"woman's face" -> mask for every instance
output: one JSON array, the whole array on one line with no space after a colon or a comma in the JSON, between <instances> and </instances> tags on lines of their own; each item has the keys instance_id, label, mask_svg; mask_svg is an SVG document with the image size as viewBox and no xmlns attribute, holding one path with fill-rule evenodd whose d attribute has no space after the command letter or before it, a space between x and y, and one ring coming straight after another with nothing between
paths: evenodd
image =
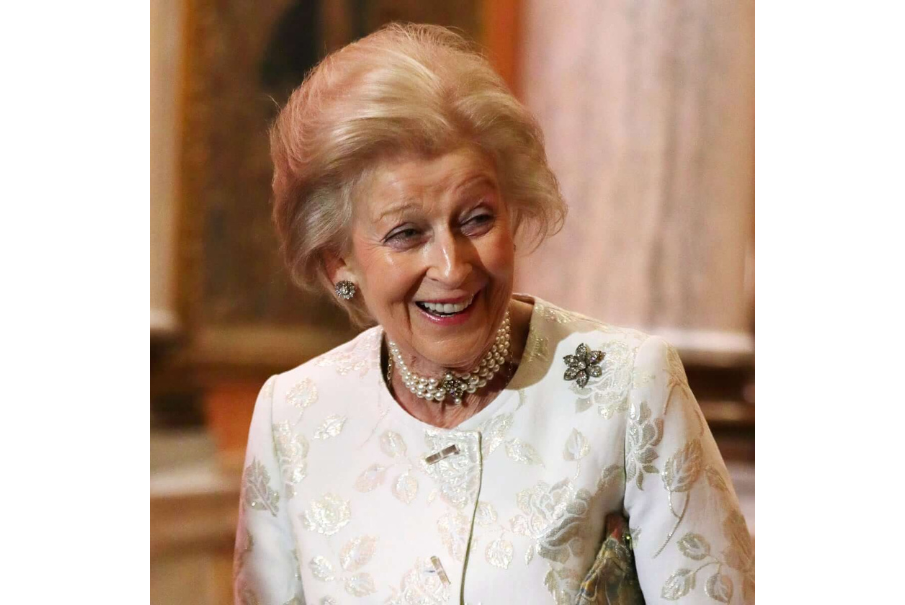
<instances>
[{"instance_id":1,"label":"woman's face","mask_svg":"<svg viewBox=\"0 0 905 605\"><path fill-rule=\"evenodd\" d=\"M512 293L514 274L514 244L508 208L500 195L493 165L480 153L467 147L432 158L409 156L382 162L365 185L356 202L351 234L351 252L345 259L345 270L358 285L368 310L404 352L415 356L415 368L438 370L437 366L466 370L478 362L481 356L493 343L495 332L505 313Z\"/></svg>"}]
</instances>

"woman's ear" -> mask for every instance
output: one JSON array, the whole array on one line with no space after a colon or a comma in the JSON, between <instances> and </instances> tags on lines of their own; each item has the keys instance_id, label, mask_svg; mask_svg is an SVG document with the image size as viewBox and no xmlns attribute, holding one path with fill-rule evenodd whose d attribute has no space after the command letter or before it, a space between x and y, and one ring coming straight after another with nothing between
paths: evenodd
<instances>
[{"instance_id":1,"label":"woman's ear","mask_svg":"<svg viewBox=\"0 0 905 605\"><path fill-rule=\"evenodd\" d=\"M357 278L351 267L344 258L333 252L324 252L324 267L327 275L330 281L334 285L340 281L350 281L357 284Z\"/></svg>"}]
</instances>

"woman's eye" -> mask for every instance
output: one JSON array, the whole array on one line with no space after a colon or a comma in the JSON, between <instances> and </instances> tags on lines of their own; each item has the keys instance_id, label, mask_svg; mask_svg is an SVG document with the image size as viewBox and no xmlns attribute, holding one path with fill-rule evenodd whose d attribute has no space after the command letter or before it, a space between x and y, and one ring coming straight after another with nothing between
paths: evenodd
<instances>
[{"instance_id":1,"label":"woman's eye","mask_svg":"<svg viewBox=\"0 0 905 605\"><path fill-rule=\"evenodd\" d=\"M418 236L419 232L413 228L400 229L402 230L395 231L388 236L385 241L388 242L399 242L413 239Z\"/></svg>"},{"instance_id":2,"label":"woman's eye","mask_svg":"<svg viewBox=\"0 0 905 605\"><path fill-rule=\"evenodd\" d=\"M487 214L481 214L468 219L464 224L465 230L474 230L483 228L490 224L494 219L493 215Z\"/></svg>"}]
</instances>

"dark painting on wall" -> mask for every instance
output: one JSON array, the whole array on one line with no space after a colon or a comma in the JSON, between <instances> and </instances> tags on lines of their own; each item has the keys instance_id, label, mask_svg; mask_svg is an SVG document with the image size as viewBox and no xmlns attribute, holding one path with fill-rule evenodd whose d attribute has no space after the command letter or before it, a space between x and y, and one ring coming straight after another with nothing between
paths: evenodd
<instances>
[{"instance_id":1,"label":"dark painting on wall","mask_svg":"<svg viewBox=\"0 0 905 605\"><path fill-rule=\"evenodd\" d=\"M474 40L480 37L480 1L275 0L268 2L213 2L209 0L189 0L188 5L183 93L180 247L179 273L180 309L192 335L194 354L199 361L212 363L281 365L300 361L347 340L355 332L341 311L325 297L303 293L291 284L278 253L277 243L270 219L270 183L272 172L268 147L268 128L291 92L325 54L392 21L429 22L455 27Z\"/></svg>"}]
</instances>

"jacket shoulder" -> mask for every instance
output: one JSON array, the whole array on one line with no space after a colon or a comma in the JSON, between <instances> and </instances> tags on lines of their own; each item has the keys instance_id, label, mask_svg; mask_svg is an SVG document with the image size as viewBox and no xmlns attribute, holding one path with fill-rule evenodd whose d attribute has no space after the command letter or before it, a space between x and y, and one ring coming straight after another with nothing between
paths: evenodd
<instances>
[{"instance_id":1,"label":"jacket shoulder","mask_svg":"<svg viewBox=\"0 0 905 605\"><path fill-rule=\"evenodd\" d=\"M562 340L579 340L590 337L597 340L612 341L622 341L633 348L639 346L650 337L650 334L637 329L615 325L572 311L567 310L536 298L535 303L535 313L537 313L539 322L543 324L544 331L555 334Z\"/></svg>"},{"instance_id":2,"label":"jacket shoulder","mask_svg":"<svg viewBox=\"0 0 905 605\"><path fill-rule=\"evenodd\" d=\"M364 331L354 338L292 369L277 375L275 379L275 400L291 398L294 390L306 390L299 385L315 385L319 389L329 388L333 382L337 385L354 383L358 379L366 377L373 371L379 371L379 353L382 331L378 326Z\"/></svg>"}]
</instances>

